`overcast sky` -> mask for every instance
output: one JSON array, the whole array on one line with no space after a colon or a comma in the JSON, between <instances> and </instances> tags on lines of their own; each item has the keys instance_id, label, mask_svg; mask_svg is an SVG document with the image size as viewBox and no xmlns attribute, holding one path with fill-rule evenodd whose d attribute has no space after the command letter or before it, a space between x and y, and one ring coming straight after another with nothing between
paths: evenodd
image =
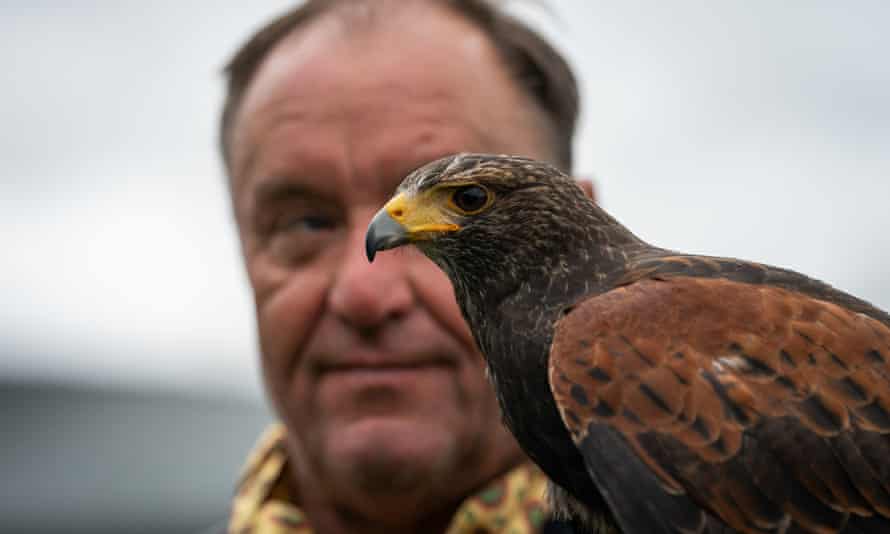
<instances>
[{"instance_id":1,"label":"overcast sky","mask_svg":"<svg viewBox=\"0 0 890 534\"><path fill-rule=\"evenodd\" d=\"M0 92L0 154L4 166L0 186L0 232L4 252L0 265L0 376L81 381L119 387L144 387L259 397L253 315L215 147L215 125L221 97L220 66L248 33L290 3L282 1L96 1L82 0L74 7L58 1L17 0L0 5L0 59L5 67ZM578 144L579 172L596 180L602 204L639 235L655 244L691 252L741 257L789 267L826 280L883 307L890 305L890 1L673 0L623 1L558 0L554 17L527 7L523 12L562 48L576 68L583 85L583 122Z\"/></svg>"}]
</instances>

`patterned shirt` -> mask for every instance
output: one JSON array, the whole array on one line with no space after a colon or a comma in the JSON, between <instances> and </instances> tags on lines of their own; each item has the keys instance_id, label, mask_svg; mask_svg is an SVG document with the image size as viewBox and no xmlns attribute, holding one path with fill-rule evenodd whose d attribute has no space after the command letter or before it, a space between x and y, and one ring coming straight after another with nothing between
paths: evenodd
<instances>
[{"instance_id":1,"label":"patterned shirt","mask_svg":"<svg viewBox=\"0 0 890 534\"><path fill-rule=\"evenodd\" d=\"M314 534L300 507L288 501L282 474L288 469L284 426L276 423L261 438L248 460L234 499L228 529L230 534ZM545 496L546 476L530 463L515 468L463 501L457 510L445 534L537 534L546 521Z\"/></svg>"}]
</instances>

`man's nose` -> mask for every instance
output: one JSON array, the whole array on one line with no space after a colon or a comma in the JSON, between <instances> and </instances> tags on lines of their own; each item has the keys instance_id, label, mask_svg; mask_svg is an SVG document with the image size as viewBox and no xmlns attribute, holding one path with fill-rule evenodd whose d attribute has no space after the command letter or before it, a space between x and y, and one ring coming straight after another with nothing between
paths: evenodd
<instances>
[{"instance_id":1,"label":"man's nose","mask_svg":"<svg viewBox=\"0 0 890 534\"><path fill-rule=\"evenodd\" d=\"M408 276L410 266L406 264L410 259L401 250L380 254L373 264L368 261L365 252L364 242L367 225L370 220L370 214L363 223L353 224L329 293L329 307L341 320L358 329L366 330L378 328L388 321L406 314L414 302L414 296Z\"/></svg>"}]
</instances>

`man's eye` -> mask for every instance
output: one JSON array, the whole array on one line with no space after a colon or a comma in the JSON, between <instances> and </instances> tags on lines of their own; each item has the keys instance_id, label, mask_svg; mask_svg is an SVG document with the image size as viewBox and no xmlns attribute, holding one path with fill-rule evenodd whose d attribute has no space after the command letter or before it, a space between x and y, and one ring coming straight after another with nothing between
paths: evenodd
<instances>
[{"instance_id":1,"label":"man's eye","mask_svg":"<svg viewBox=\"0 0 890 534\"><path fill-rule=\"evenodd\" d=\"M335 221L329 217L321 215L304 215L285 218L279 225L279 231L302 231L315 232L333 229L335 226Z\"/></svg>"},{"instance_id":2,"label":"man's eye","mask_svg":"<svg viewBox=\"0 0 890 534\"><path fill-rule=\"evenodd\" d=\"M311 214L295 212L288 214L281 214L273 224L268 243L270 253L283 265L296 266L310 260L339 238L339 233L342 229L342 220L335 215L321 214Z\"/></svg>"}]
</instances>

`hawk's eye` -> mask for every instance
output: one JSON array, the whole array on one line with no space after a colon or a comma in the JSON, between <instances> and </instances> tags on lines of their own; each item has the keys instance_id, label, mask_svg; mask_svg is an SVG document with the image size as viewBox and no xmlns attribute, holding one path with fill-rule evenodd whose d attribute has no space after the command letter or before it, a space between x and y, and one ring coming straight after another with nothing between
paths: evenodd
<instances>
[{"instance_id":1,"label":"hawk's eye","mask_svg":"<svg viewBox=\"0 0 890 534\"><path fill-rule=\"evenodd\" d=\"M452 194L451 201L457 208L466 213L471 214L479 211L487 205L489 198L489 194L487 190L477 185L468 185L456 189Z\"/></svg>"}]
</instances>

